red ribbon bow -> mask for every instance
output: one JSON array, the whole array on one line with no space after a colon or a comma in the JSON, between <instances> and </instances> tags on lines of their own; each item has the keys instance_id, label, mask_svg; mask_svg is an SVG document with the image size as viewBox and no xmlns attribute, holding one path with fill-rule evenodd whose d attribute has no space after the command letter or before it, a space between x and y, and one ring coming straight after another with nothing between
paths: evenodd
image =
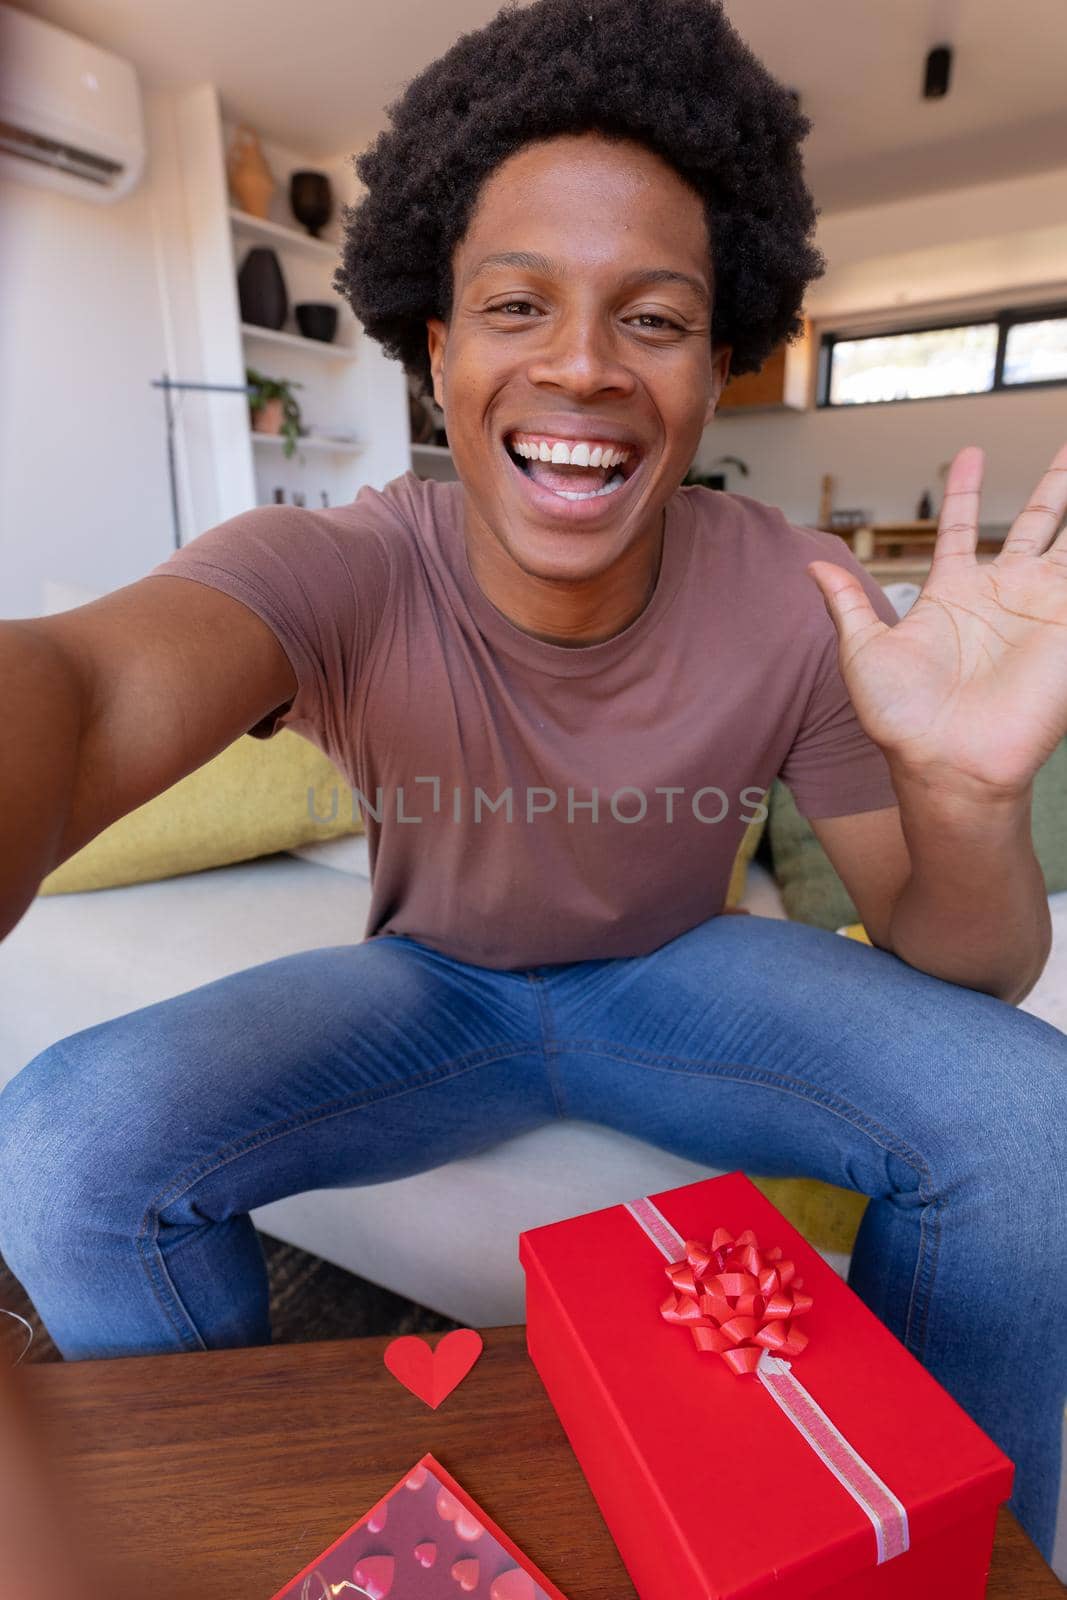
<instances>
[{"instance_id":1,"label":"red ribbon bow","mask_svg":"<svg viewBox=\"0 0 1067 1600\"><path fill-rule=\"evenodd\" d=\"M754 1233L747 1229L736 1240L722 1227L714 1233L710 1248L698 1241L687 1241L685 1259L669 1264L665 1269L674 1291L660 1308L665 1321L690 1327L698 1350L718 1353L736 1375L754 1373L764 1349L779 1357L797 1356L808 1344L808 1336L792 1326L792 1319L811 1310L812 1296L800 1292L803 1281L795 1277L795 1263L785 1260L779 1246L761 1253Z\"/></svg>"}]
</instances>

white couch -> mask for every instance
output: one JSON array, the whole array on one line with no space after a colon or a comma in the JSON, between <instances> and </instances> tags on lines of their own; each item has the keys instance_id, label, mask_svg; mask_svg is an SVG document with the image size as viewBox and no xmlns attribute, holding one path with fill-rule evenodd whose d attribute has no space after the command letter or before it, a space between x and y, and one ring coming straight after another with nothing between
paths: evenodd
<instances>
[{"instance_id":1,"label":"white couch","mask_svg":"<svg viewBox=\"0 0 1067 1600\"><path fill-rule=\"evenodd\" d=\"M0 1087L46 1046L87 1026L191 989L229 973L302 950L361 939L370 892L365 839L355 837L164 881L81 894L39 897L0 947ZM261 1229L466 1323L490 1327L524 1320L524 1284L515 1249L519 1230L695 1180L713 1171L592 1123L564 1122L533 1131L480 1154L408 1178L369 1187L312 1191L270 1204L253 1214ZM1067 1030L1067 893L1052 898L1057 944L1045 976L1023 1007ZM758 865L751 867L745 905L758 915L784 916L774 879Z\"/></svg>"}]
</instances>

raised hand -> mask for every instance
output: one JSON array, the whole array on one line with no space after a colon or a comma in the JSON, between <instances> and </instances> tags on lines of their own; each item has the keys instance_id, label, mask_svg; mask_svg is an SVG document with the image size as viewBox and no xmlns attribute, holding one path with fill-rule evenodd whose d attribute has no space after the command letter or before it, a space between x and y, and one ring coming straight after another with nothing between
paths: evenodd
<instances>
[{"instance_id":1,"label":"raised hand","mask_svg":"<svg viewBox=\"0 0 1067 1600\"><path fill-rule=\"evenodd\" d=\"M812 562L807 569L821 591L838 633L840 670L862 726L894 764L945 787L1000 796L1021 795L1067 731L1067 527L1059 531L1067 505L1067 443L1046 470L993 562L979 565L975 556L984 452L968 445L956 455L948 476L931 569L911 610L892 628L878 618L856 577L829 561Z\"/></svg>"}]
</instances>

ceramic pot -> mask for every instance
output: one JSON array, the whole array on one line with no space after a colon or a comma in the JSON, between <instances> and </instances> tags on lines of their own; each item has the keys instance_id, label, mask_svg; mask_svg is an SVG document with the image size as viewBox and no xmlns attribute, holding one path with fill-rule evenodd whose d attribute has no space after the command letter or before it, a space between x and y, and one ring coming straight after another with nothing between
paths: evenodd
<instances>
[{"instance_id":1,"label":"ceramic pot","mask_svg":"<svg viewBox=\"0 0 1067 1600\"><path fill-rule=\"evenodd\" d=\"M330 220L333 212L333 196L328 176L324 173L313 171L295 171L290 177L290 205L294 216L307 230L312 237L317 237L321 228Z\"/></svg>"},{"instance_id":2,"label":"ceramic pot","mask_svg":"<svg viewBox=\"0 0 1067 1600\"><path fill-rule=\"evenodd\" d=\"M275 252L267 247L255 247L248 252L238 275L240 314L243 322L276 330L281 329L288 313L288 299L284 278Z\"/></svg>"},{"instance_id":3,"label":"ceramic pot","mask_svg":"<svg viewBox=\"0 0 1067 1600\"><path fill-rule=\"evenodd\" d=\"M268 218L270 204L276 184L256 135L251 128L241 125L236 131L228 156L228 174L231 191L238 207L251 215L264 219Z\"/></svg>"},{"instance_id":4,"label":"ceramic pot","mask_svg":"<svg viewBox=\"0 0 1067 1600\"><path fill-rule=\"evenodd\" d=\"M265 434L277 435L281 433L284 419L283 400L278 396L269 399L252 413L252 430Z\"/></svg>"},{"instance_id":5,"label":"ceramic pot","mask_svg":"<svg viewBox=\"0 0 1067 1600\"><path fill-rule=\"evenodd\" d=\"M336 333L338 320L338 308L328 303L314 303L310 302L297 304L294 309L296 321L302 335L307 338L332 343Z\"/></svg>"}]
</instances>

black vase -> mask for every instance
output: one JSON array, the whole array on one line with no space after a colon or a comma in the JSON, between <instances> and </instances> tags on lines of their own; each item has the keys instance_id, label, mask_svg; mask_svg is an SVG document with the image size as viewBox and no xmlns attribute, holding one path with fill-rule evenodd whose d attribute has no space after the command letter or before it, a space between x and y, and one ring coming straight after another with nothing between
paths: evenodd
<instances>
[{"instance_id":1,"label":"black vase","mask_svg":"<svg viewBox=\"0 0 1067 1600\"><path fill-rule=\"evenodd\" d=\"M294 217L305 226L312 237L317 237L320 229L330 220L333 212L333 196L328 176L324 173L306 170L294 172L290 180L290 204Z\"/></svg>"},{"instance_id":2,"label":"black vase","mask_svg":"<svg viewBox=\"0 0 1067 1600\"><path fill-rule=\"evenodd\" d=\"M333 341L336 333L338 320L338 310L336 306L328 303L305 302L297 304L294 309L295 319L302 335L307 338L329 343Z\"/></svg>"},{"instance_id":3,"label":"black vase","mask_svg":"<svg viewBox=\"0 0 1067 1600\"><path fill-rule=\"evenodd\" d=\"M238 274L239 303L242 322L277 330L281 328L288 314L288 298L284 278L275 252L267 247L254 247L248 253Z\"/></svg>"}]
</instances>

